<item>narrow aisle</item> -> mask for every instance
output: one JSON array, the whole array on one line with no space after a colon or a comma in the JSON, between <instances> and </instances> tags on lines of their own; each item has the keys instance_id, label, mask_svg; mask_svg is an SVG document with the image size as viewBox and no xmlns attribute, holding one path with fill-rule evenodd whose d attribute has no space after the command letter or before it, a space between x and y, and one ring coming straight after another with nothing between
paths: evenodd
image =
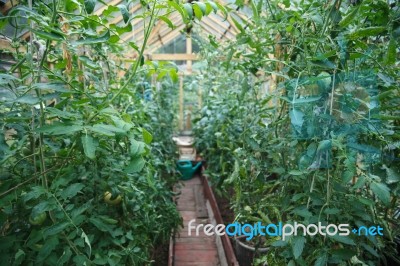
<instances>
[{"instance_id":1,"label":"narrow aisle","mask_svg":"<svg viewBox=\"0 0 400 266\"><path fill-rule=\"evenodd\" d=\"M182 181L184 185L179 189L181 193L177 201L178 209L183 219L184 227L175 235L174 256L174 266L219 266L220 264L218 256L217 247L215 241L215 236L206 236L202 231L199 236L195 236L195 230L192 230L190 237L188 233L188 224L192 219L196 219L196 222L191 224L195 226L198 224L205 224L210 223L205 206L205 200L203 192L203 187L199 175L187 181Z\"/></svg>"}]
</instances>

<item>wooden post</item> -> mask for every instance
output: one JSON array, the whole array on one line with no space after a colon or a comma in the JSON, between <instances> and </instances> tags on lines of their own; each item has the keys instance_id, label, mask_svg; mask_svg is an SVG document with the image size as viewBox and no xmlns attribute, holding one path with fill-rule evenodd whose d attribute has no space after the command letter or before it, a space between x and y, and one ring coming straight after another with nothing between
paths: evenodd
<instances>
[{"instance_id":1,"label":"wooden post","mask_svg":"<svg viewBox=\"0 0 400 266\"><path fill-rule=\"evenodd\" d=\"M200 82L198 90L198 109L201 110L202 108L202 86L203 88L202 84L203 85L201 81Z\"/></svg>"},{"instance_id":2,"label":"wooden post","mask_svg":"<svg viewBox=\"0 0 400 266\"><path fill-rule=\"evenodd\" d=\"M179 128L182 132L183 131L184 117L184 99L183 82L183 73L180 73L180 78L179 95Z\"/></svg>"},{"instance_id":3,"label":"wooden post","mask_svg":"<svg viewBox=\"0 0 400 266\"><path fill-rule=\"evenodd\" d=\"M189 110L186 117L186 121L185 130L187 131L191 131L191 119L192 107L190 104L189 109Z\"/></svg>"},{"instance_id":4,"label":"wooden post","mask_svg":"<svg viewBox=\"0 0 400 266\"><path fill-rule=\"evenodd\" d=\"M191 34L188 34L186 37L186 53L191 55L192 53L192 43ZM192 71L192 62L191 60L187 60L187 72L190 74Z\"/></svg>"}]
</instances>

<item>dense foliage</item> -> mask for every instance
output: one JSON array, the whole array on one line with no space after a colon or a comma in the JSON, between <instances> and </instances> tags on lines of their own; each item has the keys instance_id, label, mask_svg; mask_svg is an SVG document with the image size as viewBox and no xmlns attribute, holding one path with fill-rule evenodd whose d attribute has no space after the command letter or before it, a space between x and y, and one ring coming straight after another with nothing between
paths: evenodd
<instances>
[{"instance_id":1,"label":"dense foliage","mask_svg":"<svg viewBox=\"0 0 400 266\"><path fill-rule=\"evenodd\" d=\"M10 67L0 74L1 97L0 120L0 227L0 265L150 265L155 247L168 241L172 231L182 223L172 199L172 186L176 180L172 174L175 151L171 141L174 115L174 98L177 86L176 66L169 64L144 61L143 55L149 35L157 20L174 27L167 15L173 12L180 13L185 24L217 10L219 5L211 2L201 5L193 5L170 1L123 1L119 6L107 6L97 15L93 13L97 0L55 1L23 1L9 11L7 16L1 18L1 26L11 28ZM132 34L132 19L143 18L144 43L122 42L123 33ZM131 13L132 6L140 2L142 11L139 17ZM27 42L16 37L22 32L28 32L32 39ZM122 23L114 24L115 16L122 16ZM136 55L136 59L127 60L126 54Z\"/></svg>"},{"instance_id":2,"label":"dense foliage","mask_svg":"<svg viewBox=\"0 0 400 266\"><path fill-rule=\"evenodd\" d=\"M296 236L284 241L272 237L263 244L272 247L267 255L256 260L260 264L266 262L270 265L372 265L400 263L394 239L398 234L398 221L392 217L398 205L400 173L399 162L400 151L399 118L399 49L400 11L397 2L376 0L352 1L308 1L301 1L243 1L235 1L252 14L251 19L241 22L238 16L231 16L240 32L235 41L228 45L215 46L204 53L208 60L205 89L208 96L197 122L198 147L208 160L209 173L217 189L228 195L234 190L234 196L229 196L237 220L244 222L288 222L333 224L348 223L352 227L380 225L384 228L384 237L364 236Z\"/></svg>"}]
</instances>

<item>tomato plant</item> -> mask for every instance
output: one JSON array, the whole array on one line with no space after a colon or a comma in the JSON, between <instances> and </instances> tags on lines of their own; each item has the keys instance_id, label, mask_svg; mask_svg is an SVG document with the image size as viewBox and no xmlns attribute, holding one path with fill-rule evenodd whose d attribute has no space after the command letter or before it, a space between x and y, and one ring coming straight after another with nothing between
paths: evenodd
<instances>
[{"instance_id":1,"label":"tomato plant","mask_svg":"<svg viewBox=\"0 0 400 266\"><path fill-rule=\"evenodd\" d=\"M204 86L208 97L197 121L198 148L208 158L209 172L216 187L230 199L236 218L243 223L257 221L269 222L334 223L347 223L354 227L379 224L386 229L383 237L348 236L342 238L297 236L285 241L267 241L271 248L267 255L257 259L257 264L280 265L350 265L354 264L373 265L399 263L394 237L398 235L398 221L392 218L398 205L399 173L399 122L399 84L398 53L399 5L383 1L252 1L247 5L244 0L236 2L251 14L251 19L244 21L236 15L231 18L240 32L231 44L210 47L206 53L209 65ZM214 58L222 55L227 60L220 62Z\"/></svg>"},{"instance_id":2,"label":"tomato plant","mask_svg":"<svg viewBox=\"0 0 400 266\"><path fill-rule=\"evenodd\" d=\"M10 66L0 73L1 96L0 119L0 213L1 235L0 253L2 263L9 265L144 265L151 264L154 246L168 242L172 232L182 223L172 199L173 193L171 188L177 178L173 176L175 150L171 141L174 116L172 95L177 81L176 65L145 61L143 55L150 33L157 21L163 21L173 28L173 24L164 14L177 12L187 24L194 19L179 1L125 1L116 6L106 5L102 1L55 1L20 1L1 20L1 25L11 40ZM133 33L131 21L139 16L129 11L136 3L141 10L140 18L146 21L143 25L143 42L122 41L122 35ZM207 10L195 13L198 18L217 9L217 5L206 4ZM136 59L127 62L125 54L137 54ZM29 42L18 37L22 33L30 35ZM120 15L122 19L118 25L110 22ZM105 5L98 10L95 5Z\"/></svg>"}]
</instances>

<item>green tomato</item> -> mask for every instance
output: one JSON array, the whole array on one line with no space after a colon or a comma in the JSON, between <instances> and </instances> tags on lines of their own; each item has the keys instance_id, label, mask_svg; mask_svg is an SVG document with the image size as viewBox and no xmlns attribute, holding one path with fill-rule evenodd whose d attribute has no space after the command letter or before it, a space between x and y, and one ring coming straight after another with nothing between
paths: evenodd
<instances>
[{"instance_id":1,"label":"green tomato","mask_svg":"<svg viewBox=\"0 0 400 266\"><path fill-rule=\"evenodd\" d=\"M34 217L31 215L29 218L29 222L33 225L40 225L46 220L47 216L46 212L44 212L39 214Z\"/></svg>"},{"instance_id":2,"label":"green tomato","mask_svg":"<svg viewBox=\"0 0 400 266\"><path fill-rule=\"evenodd\" d=\"M22 152L24 156L28 156L31 155L31 150L29 148L25 147L23 149L22 147Z\"/></svg>"}]
</instances>

